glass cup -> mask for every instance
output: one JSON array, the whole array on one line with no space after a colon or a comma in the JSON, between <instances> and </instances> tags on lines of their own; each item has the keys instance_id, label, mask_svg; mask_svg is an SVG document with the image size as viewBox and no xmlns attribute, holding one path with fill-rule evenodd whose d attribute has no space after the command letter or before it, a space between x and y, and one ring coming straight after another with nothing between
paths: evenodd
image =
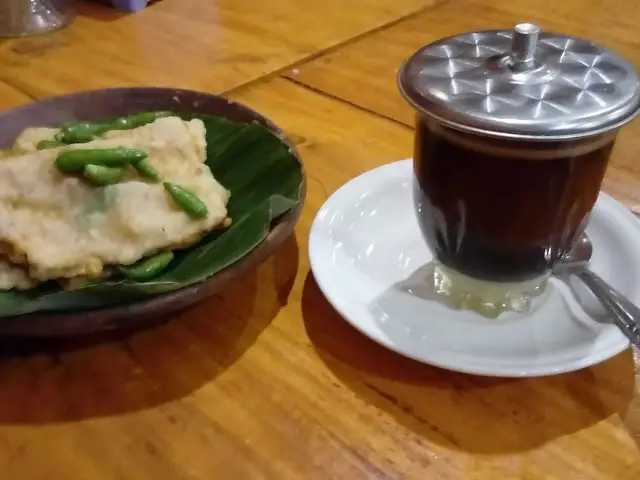
<instances>
[{"instance_id":1,"label":"glass cup","mask_svg":"<svg viewBox=\"0 0 640 480\"><path fill-rule=\"evenodd\" d=\"M403 97L418 111L414 155L415 188L414 200L420 226L434 257L434 285L437 293L447 295L454 307L470 308L493 317L506 310L527 311L534 297L541 293L554 266L582 235L598 195L618 130L640 113L640 75L633 65L614 52L583 39L544 31L531 23L519 23L510 30L488 30L461 33L427 44L406 60L398 72L398 85Z\"/></svg>"},{"instance_id":2,"label":"glass cup","mask_svg":"<svg viewBox=\"0 0 640 480\"><path fill-rule=\"evenodd\" d=\"M438 293L447 295L454 306L472 309L489 316L496 316L507 310L526 311L534 297L541 293L554 266L573 245L584 231L589 215L596 201L615 140L616 130L583 139L541 142L491 138L450 128L428 117L418 114L414 153L414 205L421 231L434 256L435 286Z\"/></svg>"},{"instance_id":3,"label":"glass cup","mask_svg":"<svg viewBox=\"0 0 640 480\"><path fill-rule=\"evenodd\" d=\"M71 0L0 0L0 37L14 37L41 34L66 26L73 21L75 15Z\"/></svg>"}]
</instances>

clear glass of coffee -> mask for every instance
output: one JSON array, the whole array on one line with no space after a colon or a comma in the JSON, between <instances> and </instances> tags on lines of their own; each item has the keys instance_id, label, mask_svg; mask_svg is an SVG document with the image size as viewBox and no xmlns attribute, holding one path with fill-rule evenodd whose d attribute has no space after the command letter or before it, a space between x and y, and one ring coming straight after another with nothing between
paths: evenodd
<instances>
[{"instance_id":1,"label":"clear glass of coffee","mask_svg":"<svg viewBox=\"0 0 640 480\"><path fill-rule=\"evenodd\" d=\"M585 40L543 32L533 24L519 24L511 31L481 31L453 36L423 47L405 62L399 73L399 89L407 100L417 109L414 154L414 204L420 228L434 256L434 286L438 292L449 296L452 304L495 316L506 310L527 311L533 298L542 292L553 267L583 233L597 198L619 127L633 119L640 109L640 82L635 68L615 53Z\"/></svg>"}]
</instances>

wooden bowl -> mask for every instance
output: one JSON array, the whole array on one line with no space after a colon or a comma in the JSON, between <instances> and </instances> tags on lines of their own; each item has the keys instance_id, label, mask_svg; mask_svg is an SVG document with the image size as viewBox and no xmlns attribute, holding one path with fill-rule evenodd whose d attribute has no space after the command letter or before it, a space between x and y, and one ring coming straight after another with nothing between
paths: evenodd
<instances>
[{"instance_id":1,"label":"wooden bowl","mask_svg":"<svg viewBox=\"0 0 640 480\"><path fill-rule=\"evenodd\" d=\"M292 232L302 210L306 193L306 180L303 172L300 201L296 208L284 214L273 223L266 239L244 258L202 282L171 292L135 302L97 309L68 312L37 313L0 318L0 335L26 337L61 337L137 328L156 323L220 290L228 281L245 274L267 259ZM79 120L98 121L143 111L169 110L181 114L208 114L243 123L258 122L289 144L296 158L300 161L293 144L279 128L267 118L247 107L216 95L180 89L144 87L140 88L116 88L82 92L49 98L0 113L0 148L10 148L16 136L27 127L38 126L57 126L66 122Z\"/></svg>"}]
</instances>

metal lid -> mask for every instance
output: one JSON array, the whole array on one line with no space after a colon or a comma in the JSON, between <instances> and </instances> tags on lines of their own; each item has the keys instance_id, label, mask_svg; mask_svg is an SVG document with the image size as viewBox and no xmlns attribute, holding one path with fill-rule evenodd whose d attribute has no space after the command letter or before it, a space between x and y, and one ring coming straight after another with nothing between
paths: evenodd
<instances>
[{"instance_id":1,"label":"metal lid","mask_svg":"<svg viewBox=\"0 0 640 480\"><path fill-rule=\"evenodd\" d=\"M537 26L525 23L517 25L513 31L484 31L453 36L425 46L406 61L400 70L398 78L400 91L408 101L426 114L449 126L490 136L520 139L553 140L580 138L616 128L631 120L640 109L640 84L638 73L632 65L613 52L587 41L566 36L541 32Z\"/></svg>"}]
</instances>

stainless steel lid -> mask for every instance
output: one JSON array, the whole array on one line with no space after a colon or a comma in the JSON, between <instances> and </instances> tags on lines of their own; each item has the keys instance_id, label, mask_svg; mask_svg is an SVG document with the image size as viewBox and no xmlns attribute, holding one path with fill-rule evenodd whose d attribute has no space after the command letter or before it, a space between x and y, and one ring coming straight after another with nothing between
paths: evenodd
<instances>
[{"instance_id":1,"label":"stainless steel lid","mask_svg":"<svg viewBox=\"0 0 640 480\"><path fill-rule=\"evenodd\" d=\"M398 78L399 88L406 99L422 112L449 126L490 136L520 139L551 140L581 138L616 128L631 120L640 111L640 82L637 70L618 55L591 42L567 36L541 32L536 25L518 24L513 31L484 31L453 36L425 46L406 61L400 70Z\"/></svg>"}]
</instances>

